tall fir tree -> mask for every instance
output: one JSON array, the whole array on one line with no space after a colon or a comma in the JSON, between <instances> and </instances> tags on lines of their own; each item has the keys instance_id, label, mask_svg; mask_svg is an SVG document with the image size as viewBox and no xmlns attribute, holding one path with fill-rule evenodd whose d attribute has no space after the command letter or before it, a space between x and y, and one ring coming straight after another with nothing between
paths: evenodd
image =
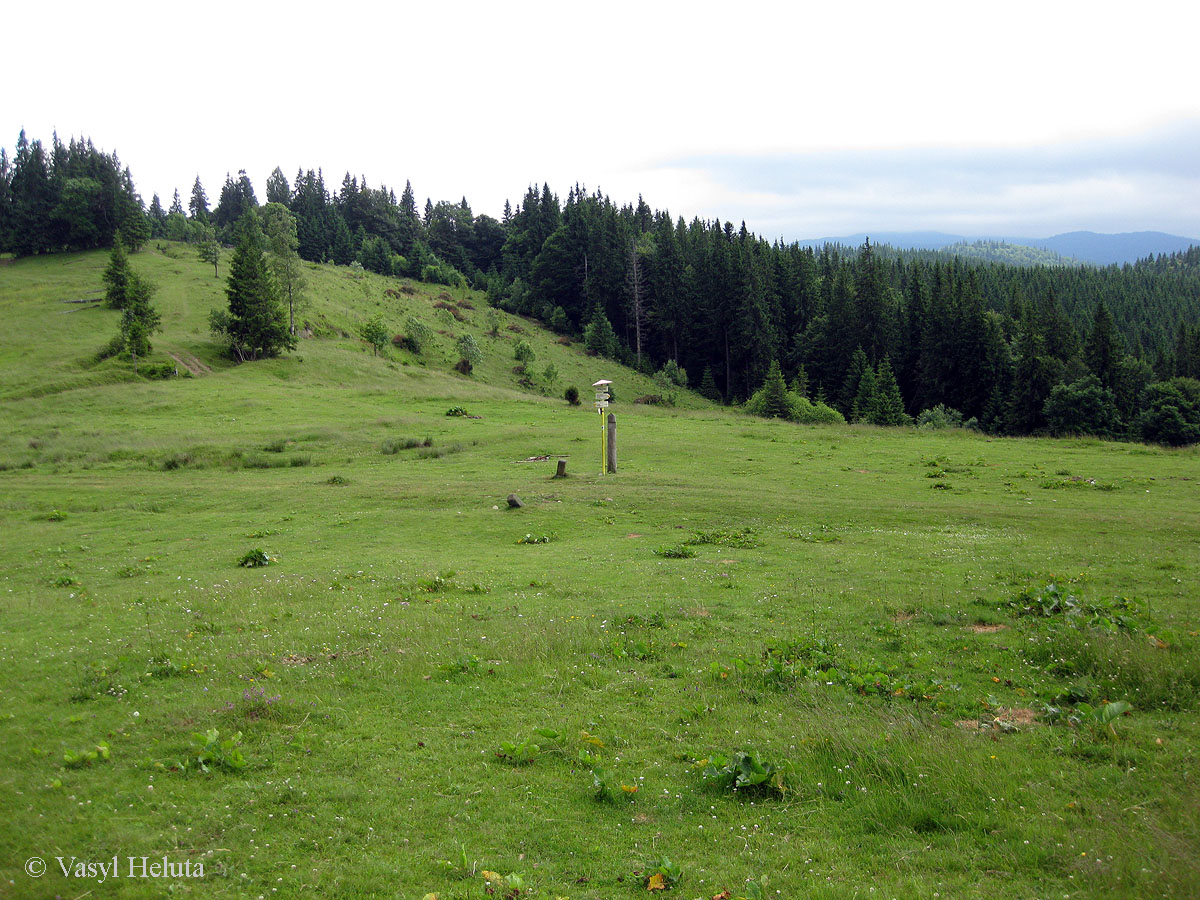
<instances>
[{"instance_id":1,"label":"tall fir tree","mask_svg":"<svg viewBox=\"0 0 1200 900\"><path fill-rule=\"evenodd\" d=\"M772 360L759 390L754 393L747 405L749 412L768 418L782 418L786 419L791 417L791 407L785 382L778 361Z\"/></svg>"},{"instance_id":2,"label":"tall fir tree","mask_svg":"<svg viewBox=\"0 0 1200 900\"><path fill-rule=\"evenodd\" d=\"M877 388L873 411L868 420L873 424L883 426L895 426L908 424L912 420L906 413L903 399L889 357L885 355L879 365L876 375Z\"/></svg>"},{"instance_id":3,"label":"tall fir tree","mask_svg":"<svg viewBox=\"0 0 1200 900\"><path fill-rule=\"evenodd\" d=\"M197 175L193 185L189 202L189 217L196 222L207 223L210 217L209 208L209 201L201 182L199 175Z\"/></svg>"},{"instance_id":4,"label":"tall fir tree","mask_svg":"<svg viewBox=\"0 0 1200 900\"><path fill-rule=\"evenodd\" d=\"M122 234L119 230L114 236L109 262L101 277L106 286L105 305L113 309L124 309L128 298L129 275L131 271Z\"/></svg>"},{"instance_id":5,"label":"tall fir tree","mask_svg":"<svg viewBox=\"0 0 1200 900\"><path fill-rule=\"evenodd\" d=\"M867 365L863 370L858 381L858 386L855 397L851 405L848 420L855 423L863 422L874 423L878 413L879 398L877 377L874 369Z\"/></svg>"},{"instance_id":6,"label":"tall fir tree","mask_svg":"<svg viewBox=\"0 0 1200 900\"><path fill-rule=\"evenodd\" d=\"M870 363L864 349L860 346L855 349L851 359L842 386L838 404L842 411L849 419L854 420L853 409L859 395L860 383L866 372L871 369Z\"/></svg>"},{"instance_id":7,"label":"tall fir tree","mask_svg":"<svg viewBox=\"0 0 1200 900\"><path fill-rule=\"evenodd\" d=\"M1102 299L1097 305L1093 318L1092 328L1084 347L1084 357L1089 369L1098 378L1105 389L1111 390L1115 385L1120 364L1125 353L1107 305Z\"/></svg>"},{"instance_id":8,"label":"tall fir tree","mask_svg":"<svg viewBox=\"0 0 1200 900\"><path fill-rule=\"evenodd\" d=\"M266 184L266 203L276 203L287 206L291 199L291 192L289 183L281 168L277 166L268 177Z\"/></svg>"},{"instance_id":9,"label":"tall fir tree","mask_svg":"<svg viewBox=\"0 0 1200 900\"><path fill-rule=\"evenodd\" d=\"M236 223L237 243L230 262L226 292L229 300L228 314L213 316L213 329L224 334L234 355L241 361L270 357L295 347L295 339L289 331L285 312L278 298L276 289L264 251L265 241L255 209L249 208Z\"/></svg>"}]
</instances>

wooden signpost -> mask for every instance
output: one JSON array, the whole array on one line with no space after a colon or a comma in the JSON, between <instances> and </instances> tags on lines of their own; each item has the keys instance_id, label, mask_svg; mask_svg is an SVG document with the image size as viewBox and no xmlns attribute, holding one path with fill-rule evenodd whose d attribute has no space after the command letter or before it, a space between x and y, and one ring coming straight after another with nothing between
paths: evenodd
<instances>
[{"instance_id":1,"label":"wooden signpost","mask_svg":"<svg viewBox=\"0 0 1200 900\"><path fill-rule=\"evenodd\" d=\"M616 472L616 422L614 414L609 412L606 423L605 410L610 406L610 399L609 386L614 382L602 379L592 384L595 391L595 405L601 421L601 453L602 475Z\"/></svg>"}]
</instances>

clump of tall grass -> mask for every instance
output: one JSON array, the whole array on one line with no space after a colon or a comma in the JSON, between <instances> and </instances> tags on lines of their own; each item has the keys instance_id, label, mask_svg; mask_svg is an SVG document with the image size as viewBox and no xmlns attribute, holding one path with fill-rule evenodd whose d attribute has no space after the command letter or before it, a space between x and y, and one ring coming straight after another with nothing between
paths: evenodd
<instances>
[{"instance_id":1,"label":"clump of tall grass","mask_svg":"<svg viewBox=\"0 0 1200 900\"><path fill-rule=\"evenodd\" d=\"M401 451L421 447L431 447L433 442L431 438L427 437L423 440L409 438L389 439L384 441L381 446L381 452L386 455L395 455Z\"/></svg>"},{"instance_id":2,"label":"clump of tall grass","mask_svg":"<svg viewBox=\"0 0 1200 900\"><path fill-rule=\"evenodd\" d=\"M1090 679L1095 683L1098 694L1104 698L1129 700L1139 709L1162 708L1176 710L1193 708L1200 697L1200 657L1189 649L1149 635L1071 627L1065 625L1044 630L1023 652L1029 662L1055 676Z\"/></svg>"}]
</instances>

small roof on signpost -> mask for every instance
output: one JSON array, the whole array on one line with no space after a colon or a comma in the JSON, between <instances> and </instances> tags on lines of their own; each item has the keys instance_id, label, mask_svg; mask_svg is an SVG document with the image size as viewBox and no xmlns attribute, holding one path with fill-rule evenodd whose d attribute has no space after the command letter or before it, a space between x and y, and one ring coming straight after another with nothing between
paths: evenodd
<instances>
[{"instance_id":1,"label":"small roof on signpost","mask_svg":"<svg viewBox=\"0 0 1200 900\"><path fill-rule=\"evenodd\" d=\"M598 388L606 386L612 384L613 382L609 380L602 379L592 384L592 386Z\"/></svg>"}]
</instances>

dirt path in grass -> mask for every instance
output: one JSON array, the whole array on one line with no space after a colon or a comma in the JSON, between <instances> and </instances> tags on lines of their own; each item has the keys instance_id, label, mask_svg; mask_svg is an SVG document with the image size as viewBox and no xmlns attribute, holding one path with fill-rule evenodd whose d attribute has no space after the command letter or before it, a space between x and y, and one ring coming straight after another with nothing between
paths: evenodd
<instances>
[{"instance_id":1,"label":"dirt path in grass","mask_svg":"<svg viewBox=\"0 0 1200 900\"><path fill-rule=\"evenodd\" d=\"M211 373L212 369L194 356L184 351L168 351L168 353L177 363L185 368L195 376L199 376Z\"/></svg>"}]
</instances>

